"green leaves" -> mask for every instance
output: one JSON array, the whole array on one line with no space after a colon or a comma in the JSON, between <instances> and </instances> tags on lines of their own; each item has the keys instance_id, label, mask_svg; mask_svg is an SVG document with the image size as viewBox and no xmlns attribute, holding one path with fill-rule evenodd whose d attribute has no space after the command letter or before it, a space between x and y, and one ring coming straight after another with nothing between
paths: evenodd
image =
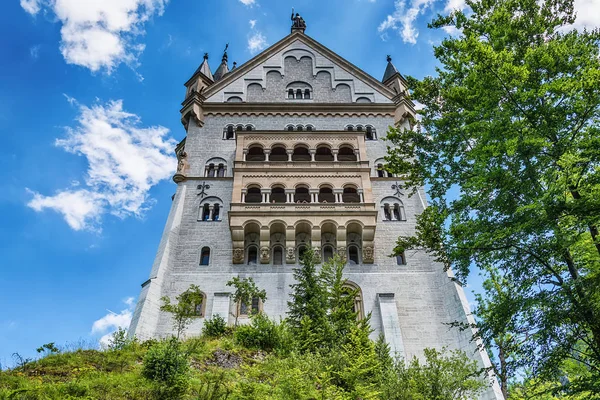
<instances>
[{"instance_id":1,"label":"green leaves","mask_svg":"<svg viewBox=\"0 0 600 400\"><path fill-rule=\"evenodd\" d=\"M536 374L555 374L564 360L572 358L574 349L585 347L583 361L591 371L600 371L600 232L600 89L600 31L570 32L562 26L574 20L572 1L501 0L493 1L468 1L473 13L468 15L458 12L432 22L431 27L454 26L462 31L462 36L445 39L434 51L441 65L436 76L422 79L408 78L412 98L424 105L419 126L414 130L390 129L389 169L406 178L405 184L412 193L425 185L431 200L431 207L418 218L415 236L399 238L395 252L413 249L425 249L447 268L452 267L463 282L473 268L483 271L485 279L497 282L501 273L504 285L511 288L513 299L489 285L478 310L482 331L488 345L501 346L513 356L526 358ZM515 348L509 341L524 335ZM503 330L493 321L503 321Z\"/></svg>"}]
</instances>

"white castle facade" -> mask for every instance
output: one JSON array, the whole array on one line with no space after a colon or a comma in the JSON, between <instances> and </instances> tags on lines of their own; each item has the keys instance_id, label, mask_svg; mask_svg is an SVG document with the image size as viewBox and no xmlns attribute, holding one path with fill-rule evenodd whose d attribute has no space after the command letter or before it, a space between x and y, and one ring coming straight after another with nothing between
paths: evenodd
<instances>
[{"instance_id":1,"label":"white castle facade","mask_svg":"<svg viewBox=\"0 0 600 400\"><path fill-rule=\"evenodd\" d=\"M219 314L231 323L237 314L242 322L254 307L277 319L286 315L293 272L303 251L311 246L324 261L337 253L348 262L344 272L349 285L360 290L354 306L362 317L370 312L374 338L382 333L393 351L404 357L421 356L425 347L462 349L484 366L489 366L489 358L470 341L472 333L447 326L452 321L468 321L469 307L462 289L425 252L409 251L398 257L390 257L398 236L414 234L416 216L427 206L423 189L409 198L402 188L402 181L383 169L388 142L382 140L390 126L409 127L415 116L414 105L405 97L406 83L389 58L383 81L375 79L303 33L306 25L294 23L291 34L242 65L229 71L227 53L213 75L206 59L186 84L186 97L180 114L188 135L177 148L178 170L174 178L177 189L150 276L143 284L129 332L142 340L173 334L171 316L160 311L161 296L175 297L195 283L204 293L198 317L187 330L187 335L199 335L205 319ZM234 276L252 277L258 286L267 292L267 302L247 305L233 304L227 282ZM502 399L500 388L494 383L480 399Z\"/></svg>"}]
</instances>

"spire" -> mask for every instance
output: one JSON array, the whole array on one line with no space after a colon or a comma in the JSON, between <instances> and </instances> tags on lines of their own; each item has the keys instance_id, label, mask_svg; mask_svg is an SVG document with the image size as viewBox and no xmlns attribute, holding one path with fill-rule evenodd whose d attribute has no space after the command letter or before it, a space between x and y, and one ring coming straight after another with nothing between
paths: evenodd
<instances>
[{"instance_id":1,"label":"spire","mask_svg":"<svg viewBox=\"0 0 600 400\"><path fill-rule=\"evenodd\" d=\"M228 58L227 54L228 44L226 44L221 63L217 69L214 75L214 80L217 81L221 79L229 72L228 63Z\"/></svg>"},{"instance_id":2,"label":"spire","mask_svg":"<svg viewBox=\"0 0 600 400\"><path fill-rule=\"evenodd\" d=\"M396 68L392 63L392 59L390 55L388 55L387 58L387 62L388 62L382 81L384 83L390 78L396 74L400 74Z\"/></svg>"},{"instance_id":3,"label":"spire","mask_svg":"<svg viewBox=\"0 0 600 400\"><path fill-rule=\"evenodd\" d=\"M207 52L206 54L205 52L203 61L194 74L200 72L212 80L214 80L213 76L211 72L210 67L208 63L208 59L209 57Z\"/></svg>"}]
</instances>

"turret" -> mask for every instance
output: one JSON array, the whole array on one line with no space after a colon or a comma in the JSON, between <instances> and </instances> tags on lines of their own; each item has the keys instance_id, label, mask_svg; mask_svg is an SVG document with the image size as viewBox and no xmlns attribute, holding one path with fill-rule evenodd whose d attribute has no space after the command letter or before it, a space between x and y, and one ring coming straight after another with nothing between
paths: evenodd
<instances>
[{"instance_id":1,"label":"turret","mask_svg":"<svg viewBox=\"0 0 600 400\"><path fill-rule=\"evenodd\" d=\"M215 82L208 63L208 53L204 53L203 61L189 80L185 83L186 89L186 97L183 103L183 107L181 111L182 115L181 121L187 129L189 118L193 116L198 124L201 124L202 114L200 107L204 98L203 94L204 90Z\"/></svg>"},{"instance_id":2,"label":"turret","mask_svg":"<svg viewBox=\"0 0 600 400\"><path fill-rule=\"evenodd\" d=\"M407 118L411 126L414 124L416 115L413 103L408 98L408 86L406 80L399 72L392 62L392 58L389 54L387 57L387 64L382 81L382 83L392 89L395 93L393 100L397 106L395 114L395 118L396 124L402 124Z\"/></svg>"}]
</instances>

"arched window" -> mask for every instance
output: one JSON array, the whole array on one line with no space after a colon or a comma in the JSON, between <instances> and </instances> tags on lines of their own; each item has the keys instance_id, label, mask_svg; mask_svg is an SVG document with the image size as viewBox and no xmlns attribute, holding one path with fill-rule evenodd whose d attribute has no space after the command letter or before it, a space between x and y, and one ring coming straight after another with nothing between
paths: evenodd
<instances>
[{"instance_id":1,"label":"arched window","mask_svg":"<svg viewBox=\"0 0 600 400\"><path fill-rule=\"evenodd\" d=\"M334 158L330 148L326 146L320 146L316 148L315 161L333 162Z\"/></svg>"},{"instance_id":2,"label":"arched window","mask_svg":"<svg viewBox=\"0 0 600 400\"><path fill-rule=\"evenodd\" d=\"M210 217L210 205L207 203L203 205L202 210L201 220L204 221L209 221Z\"/></svg>"},{"instance_id":3,"label":"arched window","mask_svg":"<svg viewBox=\"0 0 600 400\"><path fill-rule=\"evenodd\" d=\"M296 128L296 130L300 132L303 131L303 127L302 125L298 125Z\"/></svg>"},{"instance_id":4,"label":"arched window","mask_svg":"<svg viewBox=\"0 0 600 400\"><path fill-rule=\"evenodd\" d=\"M365 136L366 140L376 140L376 135L374 127L368 126L366 128L366 134Z\"/></svg>"},{"instance_id":5,"label":"arched window","mask_svg":"<svg viewBox=\"0 0 600 400\"><path fill-rule=\"evenodd\" d=\"M354 296L353 308L353 312L355 312L358 320L364 319L364 309L363 305L362 292L359 286L352 282L346 281L342 289L343 295L348 296Z\"/></svg>"},{"instance_id":6,"label":"arched window","mask_svg":"<svg viewBox=\"0 0 600 400\"><path fill-rule=\"evenodd\" d=\"M285 190L283 187L273 187L271 191L271 193L270 198L272 203L286 203L286 199Z\"/></svg>"},{"instance_id":7,"label":"arched window","mask_svg":"<svg viewBox=\"0 0 600 400\"><path fill-rule=\"evenodd\" d=\"M362 125L358 125L356 128L356 130L360 132L363 131L363 127Z\"/></svg>"},{"instance_id":8,"label":"arched window","mask_svg":"<svg viewBox=\"0 0 600 400\"><path fill-rule=\"evenodd\" d=\"M327 262L333 258L334 254L334 250L332 246L324 246L323 249L323 262Z\"/></svg>"},{"instance_id":9,"label":"arched window","mask_svg":"<svg viewBox=\"0 0 600 400\"><path fill-rule=\"evenodd\" d=\"M302 89L297 89L296 92L296 99L301 99L303 98Z\"/></svg>"},{"instance_id":10,"label":"arched window","mask_svg":"<svg viewBox=\"0 0 600 400\"><path fill-rule=\"evenodd\" d=\"M247 258L247 263L248 265L257 264L258 260L258 248L255 246L250 246L248 247Z\"/></svg>"},{"instance_id":11,"label":"arched window","mask_svg":"<svg viewBox=\"0 0 600 400\"><path fill-rule=\"evenodd\" d=\"M353 131L354 129L355 128L351 125L348 125L346 128L347 131Z\"/></svg>"},{"instance_id":12,"label":"arched window","mask_svg":"<svg viewBox=\"0 0 600 400\"><path fill-rule=\"evenodd\" d=\"M307 125L306 127L306 131L313 131L314 127L311 125Z\"/></svg>"},{"instance_id":13,"label":"arched window","mask_svg":"<svg viewBox=\"0 0 600 400\"><path fill-rule=\"evenodd\" d=\"M245 202L248 203L261 203L262 201L262 196L261 191L259 187L251 187L247 189L247 192L245 198Z\"/></svg>"},{"instance_id":14,"label":"arched window","mask_svg":"<svg viewBox=\"0 0 600 400\"><path fill-rule=\"evenodd\" d=\"M290 88L288 91L288 99L294 99L294 90Z\"/></svg>"},{"instance_id":15,"label":"arched window","mask_svg":"<svg viewBox=\"0 0 600 400\"><path fill-rule=\"evenodd\" d=\"M360 197L358 193L356 188L350 187L348 186L343 189L342 200L345 203L360 203Z\"/></svg>"},{"instance_id":16,"label":"arched window","mask_svg":"<svg viewBox=\"0 0 600 400\"><path fill-rule=\"evenodd\" d=\"M394 219L399 220L401 220L401 218L399 206L398 204L395 204L393 209L393 213Z\"/></svg>"},{"instance_id":17,"label":"arched window","mask_svg":"<svg viewBox=\"0 0 600 400\"><path fill-rule=\"evenodd\" d=\"M338 161L357 161L357 159L353 148L349 146L343 146L339 149L338 156Z\"/></svg>"},{"instance_id":18,"label":"arched window","mask_svg":"<svg viewBox=\"0 0 600 400\"><path fill-rule=\"evenodd\" d=\"M203 247L201 251L200 261L200 265L209 265L210 257L210 248L208 247Z\"/></svg>"},{"instance_id":19,"label":"arched window","mask_svg":"<svg viewBox=\"0 0 600 400\"><path fill-rule=\"evenodd\" d=\"M285 147L281 146L273 146L271 150L270 156L269 158L271 162L284 162L288 160L287 152Z\"/></svg>"},{"instance_id":20,"label":"arched window","mask_svg":"<svg viewBox=\"0 0 600 400\"><path fill-rule=\"evenodd\" d=\"M225 175L225 168L224 164L219 164L217 170L217 177L224 177Z\"/></svg>"},{"instance_id":21,"label":"arched window","mask_svg":"<svg viewBox=\"0 0 600 400\"><path fill-rule=\"evenodd\" d=\"M209 177L214 177L215 175L215 167L212 163L208 165L206 171L206 176Z\"/></svg>"},{"instance_id":22,"label":"arched window","mask_svg":"<svg viewBox=\"0 0 600 400\"><path fill-rule=\"evenodd\" d=\"M251 146L248 151L246 158L246 161L265 161L265 155L262 147L260 146Z\"/></svg>"},{"instance_id":23,"label":"arched window","mask_svg":"<svg viewBox=\"0 0 600 400\"><path fill-rule=\"evenodd\" d=\"M283 265L283 247L279 246L276 246L273 250L273 265Z\"/></svg>"},{"instance_id":24,"label":"arched window","mask_svg":"<svg viewBox=\"0 0 600 400\"><path fill-rule=\"evenodd\" d=\"M254 129L255 128L251 125L246 125L246 131L253 131Z\"/></svg>"},{"instance_id":25,"label":"arched window","mask_svg":"<svg viewBox=\"0 0 600 400\"><path fill-rule=\"evenodd\" d=\"M288 125L287 127L287 131L292 131L294 130L294 126L292 125Z\"/></svg>"},{"instance_id":26,"label":"arched window","mask_svg":"<svg viewBox=\"0 0 600 400\"><path fill-rule=\"evenodd\" d=\"M406 265L406 259L405 254L403 251L402 253L396 256L396 259L397 265Z\"/></svg>"},{"instance_id":27,"label":"arched window","mask_svg":"<svg viewBox=\"0 0 600 400\"><path fill-rule=\"evenodd\" d=\"M377 164L377 169L376 169L378 178L379 177L384 177L384 173L383 164Z\"/></svg>"},{"instance_id":28,"label":"arched window","mask_svg":"<svg viewBox=\"0 0 600 400\"><path fill-rule=\"evenodd\" d=\"M311 157L308 148L301 146L296 146L292 155L292 161L311 161Z\"/></svg>"},{"instance_id":29,"label":"arched window","mask_svg":"<svg viewBox=\"0 0 600 400\"><path fill-rule=\"evenodd\" d=\"M241 125L237 125L236 130L237 131L242 131L244 130L244 126L240 124Z\"/></svg>"},{"instance_id":30,"label":"arched window","mask_svg":"<svg viewBox=\"0 0 600 400\"><path fill-rule=\"evenodd\" d=\"M307 250L307 246L303 245L302 245L298 247L298 258L299 262L302 261L303 257Z\"/></svg>"},{"instance_id":31,"label":"arched window","mask_svg":"<svg viewBox=\"0 0 600 400\"><path fill-rule=\"evenodd\" d=\"M230 125L226 127L225 138L227 140L235 139L234 138L234 127L231 125Z\"/></svg>"},{"instance_id":32,"label":"arched window","mask_svg":"<svg viewBox=\"0 0 600 400\"><path fill-rule=\"evenodd\" d=\"M297 187L295 190L294 202L297 203L310 203L310 198L309 189L306 187Z\"/></svg>"},{"instance_id":33,"label":"arched window","mask_svg":"<svg viewBox=\"0 0 600 400\"><path fill-rule=\"evenodd\" d=\"M220 206L219 204L215 204L213 207L213 216L212 220L215 221L219 221L220 213Z\"/></svg>"},{"instance_id":34,"label":"arched window","mask_svg":"<svg viewBox=\"0 0 600 400\"><path fill-rule=\"evenodd\" d=\"M392 215L389 204L385 204L384 207L384 220L390 221L392 219Z\"/></svg>"},{"instance_id":35,"label":"arched window","mask_svg":"<svg viewBox=\"0 0 600 400\"><path fill-rule=\"evenodd\" d=\"M334 196L332 188L328 187L321 187L319 190L318 201L321 203L335 203L335 196Z\"/></svg>"},{"instance_id":36,"label":"arched window","mask_svg":"<svg viewBox=\"0 0 600 400\"><path fill-rule=\"evenodd\" d=\"M311 98L310 91L309 89L305 89L304 92L304 99L309 99Z\"/></svg>"},{"instance_id":37,"label":"arched window","mask_svg":"<svg viewBox=\"0 0 600 400\"><path fill-rule=\"evenodd\" d=\"M359 251L358 247L353 245L348 247L348 261L352 264L359 264Z\"/></svg>"}]
</instances>

